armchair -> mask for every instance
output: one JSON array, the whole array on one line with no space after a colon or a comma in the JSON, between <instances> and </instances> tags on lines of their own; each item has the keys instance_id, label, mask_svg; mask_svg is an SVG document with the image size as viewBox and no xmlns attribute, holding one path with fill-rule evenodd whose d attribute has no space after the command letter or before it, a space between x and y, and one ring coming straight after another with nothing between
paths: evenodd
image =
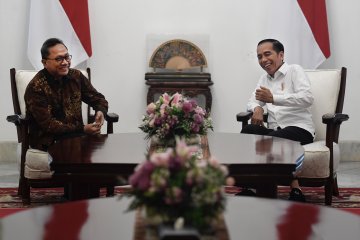
<instances>
[{"instance_id":1,"label":"armchair","mask_svg":"<svg viewBox=\"0 0 360 240\"><path fill-rule=\"evenodd\" d=\"M340 159L340 153L338 144L340 127L341 123L349 119L348 115L342 113L344 100L347 68L343 67L341 69L323 70L305 70L311 82L311 89L314 96L314 102L311 110L315 127L315 138L313 143L303 145L305 156L301 170L296 175L301 186L325 187L325 205L331 205L333 195L338 195L337 175L336 173ZM243 112L236 115L238 121L242 123L242 127L246 126L252 115L252 112ZM265 115L264 120L268 119Z\"/></svg>"},{"instance_id":2,"label":"armchair","mask_svg":"<svg viewBox=\"0 0 360 240\"><path fill-rule=\"evenodd\" d=\"M10 71L10 76L12 96L14 111L14 115L7 116L7 121L15 124L17 128L17 137L18 141L21 145L20 170L18 193L22 198L23 203L26 204L30 203L30 191L31 187L64 187L69 180L69 176L66 175L62 176L52 174L48 162L48 155L44 152L38 151L34 149L29 150L29 138L28 134L29 120L26 116L26 110L24 98L24 94L27 86L37 72L33 70L17 70L13 67ZM118 115L114 113L108 113L105 117L107 124L107 134L113 133L113 123L118 121ZM87 122L89 123L94 122L95 115L88 104L87 106ZM84 75L91 81L90 67L85 70L81 70ZM108 194L113 193L113 186L108 186Z\"/></svg>"}]
</instances>

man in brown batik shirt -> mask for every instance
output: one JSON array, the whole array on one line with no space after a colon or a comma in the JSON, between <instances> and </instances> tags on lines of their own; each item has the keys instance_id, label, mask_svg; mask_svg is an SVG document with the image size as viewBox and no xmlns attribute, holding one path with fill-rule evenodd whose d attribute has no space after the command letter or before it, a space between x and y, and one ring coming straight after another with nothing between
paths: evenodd
<instances>
[{"instance_id":1,"label":"man in brown batik shirt","mask_svg":"<svg viewBox=\"0 0 360 240\"><path fill-rule=\"evenodd\" d=\"M51 38L45 41L41 49L42 61L45 68L38 72L28 85L25 94L26 114L30 121L29 134L30 147L38 149L44 150L56 140L64 137L81 134L99 134L104 121L104 115L106 115L108 108L108 103L103 95L96 90L91 84L89 80L78 70L70 68L71 58L65 45L60 39ZM81 111L82 102L89 104L96 112L94 123L84 125Z\"/></svg>"}]
</instances>

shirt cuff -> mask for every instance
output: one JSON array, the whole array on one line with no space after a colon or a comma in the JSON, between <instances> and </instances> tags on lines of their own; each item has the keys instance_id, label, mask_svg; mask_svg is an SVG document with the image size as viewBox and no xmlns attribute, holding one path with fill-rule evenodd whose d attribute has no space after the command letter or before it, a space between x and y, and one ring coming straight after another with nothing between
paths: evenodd
<instances>
[{"instance_id":1,"label":"shirt cuff","mask_svg":"<svg viewBox=\"0 0 360 240\"><path fill-rule=\"evenodd\" d=\"M274 105L281 104L281 103L284 99L283 95L273 95L273 103Z\"/></svg>"}]
</instances>

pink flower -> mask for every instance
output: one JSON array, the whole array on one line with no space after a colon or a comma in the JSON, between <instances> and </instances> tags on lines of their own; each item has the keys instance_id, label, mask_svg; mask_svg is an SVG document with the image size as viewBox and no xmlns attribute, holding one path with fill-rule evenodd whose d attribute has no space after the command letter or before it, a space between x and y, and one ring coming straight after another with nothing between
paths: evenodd
<instances>
[{"instance_id":1,"label":"pink flower","mask_svg":"<svg viewBox=\"0 0 360 240\"><path fill-rule=\"evenodd\" d=\"M152 103L150 103L147 107L147 113L150 114L154 113L156 108L156 104Z\"/></svg>"},{"instance_id":2,"label":"pink flower","mask_svg":"<svg viewBox=\"0 0 360 240\"><path fill-rule=\"evenodd\" d=\"M191 129L194 133L198 133L200 129L200 125L196 124L197 123L192 123L191 125Z\"/></svg>"},{"instance_id":3,"label":"pink flower","mask_svg":"<svg viewBox=\"0 0 360 240\"><path fill-rule=\"evenodd\" d=\"M197 166L200 168L206 168L208 165L207 161L203 160L197 162Z\"/></svg>"},{"instance_id":4,"label":"pink flower","mask_svg":"<svg viewBox=\"0 0 360 240\"><path fill-rule=\"evenodd\" d=\"M160 116L156 116L154 122L155 125L157 126L161 125L162 120Z\"/></svg>"},{"instance_id":5,"label":"pink flower","mask_svg":"<svg viewBox=\"0 0 360 240\"><path fill-rule=\"evenodd\" d=\"M134 188L138 188L139 190L144 191L148 190L150 186L150 177L154 169L154 165L149 161L145 161L145 162L139 165L136 169L134 173L130 176L129 181L130 185L134 187Z\"/></svg>"},{"instance_id":6,"label":"pink flower","mask_svg":"<svg viewBox=\"0 0 360 240\"><path fill-rule=\"evenodd\" d=\"M218 168L220 164L219 163L217 159L214 157L212 155L208 161L210 165L216 168Z\"/></svg>"},{"instance_id":7,"label":"pink flower","mask_svg":"<svg viewBox=\"0 0 360 240\"><path fill-rule=\"evenodd\" d=\"M180 108L182 104L181 103L182 99L182 95L178 93L175 93L172 98L171 106L174 106L179 108L179 106Z\"/></svg>"},{"instance_id":8,"label":"pink flower","mask_svg":"<svg viewBox=\"0 0 360 240\"><path fill-rule=\"evenodd\" d=\"M197 106L194 111L196 111L194 112L203 116L205 116L206 113L204 109L199 106Z\"/></svg>"},{"instance_id":9,"label":"pink flower","mask_svg":"<svg viewBox=\"0 0 360 240\"><path fill-rule=\"evenodd\" d=\"M169 165L169 169L173 171L177 171L184 165L184 161L179 156L175 156L175 157L170 158Z\"/></svg>"},{"instance_id":10,"label":"pink flower","mask_svg":"<svg viewBox=\"0 0 360 240\"><path fill-rule=\"evenodd\" d=\"M176 153L180 158L180 160L184 161L188 159L197 152L198 152L199 149L198 146L188 146L185 141L184 139L179 140L178 138L176 142L176 147L175 149Z\"/></svg>"},{"instance_id":11,"label":"pink flower","mask_svg":"<svg viewBox=\"0 0 360 240\"><path fill-rule=\"evenodd\" d=\"M150 160L155 166L159 166L168 167L170 159L173 154L173 150L170 148L168 148L165 152L161 153L155 153L150 156Z\"/></svg>"},{"instance_id":12,"label":"pink flower","mask_svg":"<svg viewBox=\"0 0 360 240\"><path fill-rule=\"evenodd\" d=\"M190 101L185 101L183 104L182 109L185 113L186 114L190 113L193 109L193 107Z\"/></svg>"},{"instance_id":13,"label":"pink flower","mask_svg":"<svg viewBox=\"0 0 360 240\"><path fill-rule=\"evenodd\" d=\"M202 123L204 119L203 116L202 116L198 114L194 114L193 118L196 123L201 124Z\"/></svg>"},{"instance_id":14,"label":"pink flower","mask_svg":"<svg viewBox=\"0 0 360 240\"><path fill-rule=\"evenodd\" d=\"M155 120L155 116L152 114L148 117L150 117L149 125L150 127L154 127Z\"/></svg>"},{"instance_id":15,"label":"pink flower","mask_svg":"<svg viewBox=\"0 0 360 240\"><path fill-rule=\"evenodd\" d=\"M168 105L169 105L170 100L170 96L166 93L164 93L161 97L162 101L163 99L163 104Z\"/></svg>"},{"instance_id":16,"label":"pink flower","mask_svg":"<svg viewBox=\"0 0 360 240\"><path fill-rule=\"evenodd\" d=\"M193 108L196 108L197 107L197 103L196 100L192 99L191 98L190 103L191 103Z\"/></svg>"},{"instance_id":17,"label":"pink flower","mask_svg":"<svg viewBox=\"0 0 360 240\"><path fill-rule=\"evenodd\" d=\"M165 116L166 110L166 108L169 106L165 104L162 104L160 107L160 113L161 117Z\"/></svg>"}]
</instances>

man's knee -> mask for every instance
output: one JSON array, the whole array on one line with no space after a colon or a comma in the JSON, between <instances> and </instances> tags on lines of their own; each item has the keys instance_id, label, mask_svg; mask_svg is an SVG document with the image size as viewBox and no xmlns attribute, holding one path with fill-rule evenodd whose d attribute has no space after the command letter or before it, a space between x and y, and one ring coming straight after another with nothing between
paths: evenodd
<instances>
[{"instance_id":1,"label":"man's knee","mask_svg":"<svg viewBox=\"0 0 360 240\"><path fill-rule=\"evenodd\" d=\"M267 129L265 127L258 125L248 124L250 125L248 125L243 128L242 127L241 133L249 134L266 135L267 133Z\"/></svg>"}]
</instances>

